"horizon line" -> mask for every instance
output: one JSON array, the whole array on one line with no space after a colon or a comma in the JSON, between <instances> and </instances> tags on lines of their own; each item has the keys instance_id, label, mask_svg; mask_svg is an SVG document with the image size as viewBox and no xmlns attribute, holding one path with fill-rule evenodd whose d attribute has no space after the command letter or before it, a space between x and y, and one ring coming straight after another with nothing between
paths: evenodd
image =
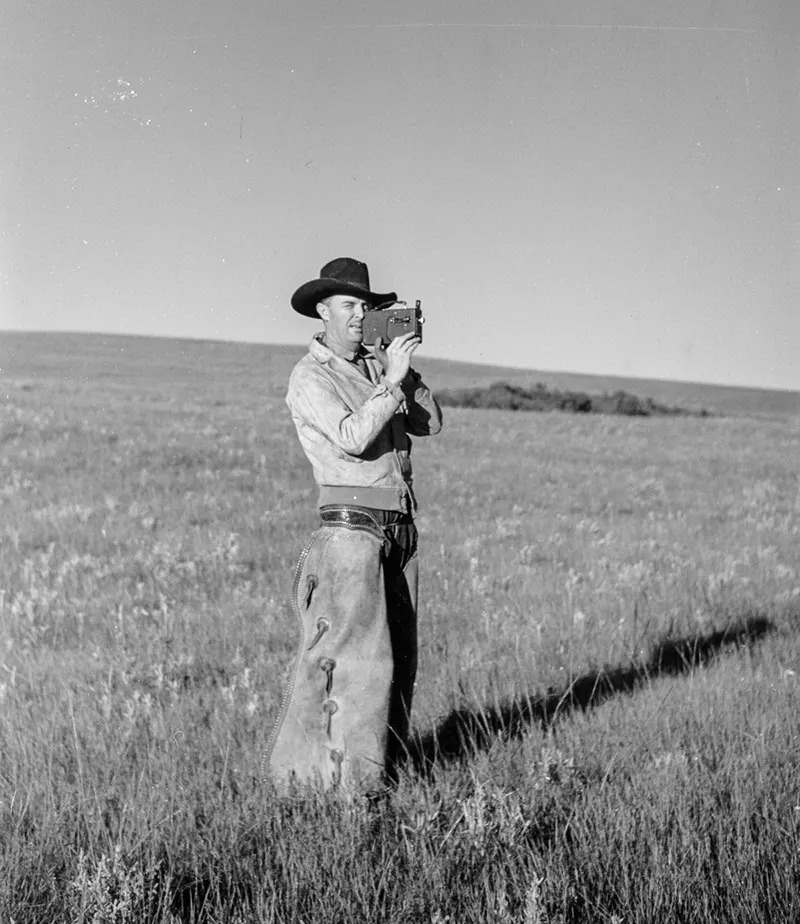
<instances>
[{"instance_id":1,"label":"horizon line","mask_svg":"<svg viewBox=\"0 0 800 924\"><path fill-rule=\"evenodd\" d=\"M597 379L617 379L627 381L654 382L722 389L752 390L800 396L800 387L788 387L769 385L756 385L725 382L717 382L615 373L598 373L564 369L540 369L529 367L505 365L489 361L459 359L425 354L425 360L479 367L486 367L524 373L550 375L572 376ZM0 328L0 341L3 334L30 336L76 336L158 340L178 342L231 344L267 347L289 347L300 350L307 350L307 342L245 340L160 334L115 332L95 330L44 330L38 329ZM0 366L0 376L4 372Z\"/></svg>"}]
</instances>

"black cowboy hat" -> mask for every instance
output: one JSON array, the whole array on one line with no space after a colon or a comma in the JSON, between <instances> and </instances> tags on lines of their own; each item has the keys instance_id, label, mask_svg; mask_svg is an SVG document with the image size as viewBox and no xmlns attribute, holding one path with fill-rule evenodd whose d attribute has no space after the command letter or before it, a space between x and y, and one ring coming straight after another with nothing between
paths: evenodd
<instances>
[{"instance_id":1,"label":"black cowboy hat","mask_svg":"<svg viewBox=\"0 0 800 924\"><path fill-rule=\"evenodd\" d=\"M318 318L316 307L318 302L330 295L355 295L374 306L384 302L397 300L396 293L377 294L370 290L368 268L366 264L353 258L341 257L326 264L320 271L320 278L309 281L298 288L291 298L291 304L295 311L307 317Z\"/></svg>"}]
</instances>

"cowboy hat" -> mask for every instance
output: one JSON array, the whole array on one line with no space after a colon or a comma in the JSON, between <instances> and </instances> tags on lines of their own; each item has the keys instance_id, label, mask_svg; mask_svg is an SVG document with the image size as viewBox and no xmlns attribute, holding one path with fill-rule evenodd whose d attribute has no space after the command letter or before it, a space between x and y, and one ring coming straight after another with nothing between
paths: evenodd
<instances>
[{"instance_id":1,"label":"cowboy hat","mask_svg":"<svg viewBox=\"0 0 800 924\"><path fill-rule=\"evenodd\" d=\"M318 318L316 307L318 302L330 295L354 295L373 305L389 301L396 301L397 297L396 293L377 294L370 290L368 268L365 263L349 257L340 257L326 264L320 271L320 277L304 284L297 289L290 300L295 311L307 317Z\"/></svg>"}]
</instances>

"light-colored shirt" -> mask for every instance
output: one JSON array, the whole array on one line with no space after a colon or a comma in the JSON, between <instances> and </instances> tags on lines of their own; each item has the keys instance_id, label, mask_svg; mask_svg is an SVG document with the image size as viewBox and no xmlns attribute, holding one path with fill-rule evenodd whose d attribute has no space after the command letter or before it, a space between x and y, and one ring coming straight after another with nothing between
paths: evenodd
<instances>
[{"instance_id":1,"label":"light-colored shirt","mask_svg":"<svg viewBox=\"0 0 800 924\"><path fill-rule=\"evenodd\" d=\"M319 504L350 503L406 512L416 507L412 484L410 436L424 436L438 433L442 425L441 411L432 394L416 372L410 371L401 389L384 383L382 366L373 356L366 354L367 377L349 357L339 356L326 345L319 333L312 340L307 354L297 364L291 374L286 398L302 447L311 463L315 480L319 487Z\"/></svg>"}]
</instances>

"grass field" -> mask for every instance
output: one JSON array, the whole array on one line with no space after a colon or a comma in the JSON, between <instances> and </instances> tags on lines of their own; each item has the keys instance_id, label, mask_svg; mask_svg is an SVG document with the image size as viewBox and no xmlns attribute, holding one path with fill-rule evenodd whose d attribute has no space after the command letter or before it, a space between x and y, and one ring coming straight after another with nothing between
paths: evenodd
<instances>
[{"instance_id":1,"label":"grass field","mask_svg":"<svg viewBox=\"0 0 800 924\"><path fill-rule=\"evenodd\" d=\"M327 795L280 801L259 779L259 763L296 641L288 601L294 561L316 521L311 476L282 400L286 376L300 349L107 337L1 334L0 347L0 922L431 922L794 922L800 919L800 415L798 394L524 374L562 388L625 390L727 414L712 418L632 418L447 409L444 433L414 446L422 558L420 668L411 759L397 792L384 801L347 804ZM523 377L422 358L419 365L433 388Z\"/></svg>"}]
</instances>

